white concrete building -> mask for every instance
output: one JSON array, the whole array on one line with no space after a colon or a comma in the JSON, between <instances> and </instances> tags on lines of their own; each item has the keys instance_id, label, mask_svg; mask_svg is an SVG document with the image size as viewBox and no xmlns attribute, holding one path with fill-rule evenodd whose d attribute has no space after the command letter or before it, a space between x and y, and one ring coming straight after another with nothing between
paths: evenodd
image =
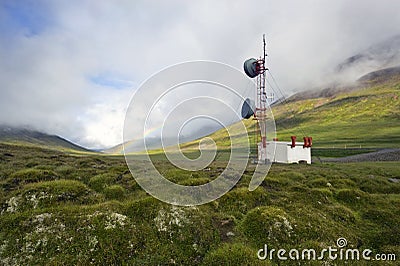
<instances>
[{"instance_id":1,"label":"white concrete building","mask_svg":"<svg viewBox=\"0 0 400 266\"><path fill-rule=\"evenodd\" d=\"M267 142L266 148L263 148L262 142L258 143L258 147L259 161L264 161L266 160L279 163L295 163L306 162L307 164L311 164L311 151L312 139L307 137L304 142L295 142L295 138L292 138L292 142L272 141Z\"/></svg>"}]
</instances>

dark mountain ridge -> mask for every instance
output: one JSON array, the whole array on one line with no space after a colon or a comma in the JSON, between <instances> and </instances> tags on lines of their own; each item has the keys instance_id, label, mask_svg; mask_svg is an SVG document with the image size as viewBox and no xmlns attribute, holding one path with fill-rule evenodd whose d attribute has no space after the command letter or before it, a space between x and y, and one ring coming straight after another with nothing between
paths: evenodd
<instances>
[{"instance_id":1,"label":"dark mountain ridge","mask_svg":"<svg viewBox=\"0 0 400 266\"><path fill-rule=\"evenodd\" d=\"M14 127L2 125L0 125L0 142L19 143L31 145L36 145L48 147L61 148L70 149L80 151L90 151L90 150L73 143L59 136L47 134L39 131L27 128Z\"/></svg>"}]
</instances>

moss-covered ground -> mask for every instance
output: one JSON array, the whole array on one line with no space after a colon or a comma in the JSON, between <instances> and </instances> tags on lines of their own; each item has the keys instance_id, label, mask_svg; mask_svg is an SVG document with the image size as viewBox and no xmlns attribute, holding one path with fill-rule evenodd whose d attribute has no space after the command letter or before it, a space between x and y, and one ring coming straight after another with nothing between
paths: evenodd
<instances>
[{"instance_id":1,"label":"moss-covered ground","mask_svg":"<svg viewBox=\"0 0 400 266\"><path fill-rule=\"evenodd\" d=\"M330 246L334 247L338 238L343 237L347 239L349 248L370 249L374 253L388 253L397 255L397 264L400 258L400 185L400 168L397 162L339 164L335 163L304 165L274 165L260 187L251 192L247 189L254 167L250 165L236 187L216 201L198 207L179 207L166 204L151 197L137 184L126 166L124 157L89 154L77 154L17 145L0 144L0 253L1 265L234 265L267 265L271 264L288 265L310 264L315 265L344 265L345 261L298 261L258 260L256 252L266 244L271 248L313 248L317 250ZM161 155L153 155L154 163L170 180L187 185L195 185L205 183L219 175L226 163L223 155L205 171L189 172L172 167ZM390 262L368 262L358 261L357 265L390 265Z\"/></svg>"}]
</instances>

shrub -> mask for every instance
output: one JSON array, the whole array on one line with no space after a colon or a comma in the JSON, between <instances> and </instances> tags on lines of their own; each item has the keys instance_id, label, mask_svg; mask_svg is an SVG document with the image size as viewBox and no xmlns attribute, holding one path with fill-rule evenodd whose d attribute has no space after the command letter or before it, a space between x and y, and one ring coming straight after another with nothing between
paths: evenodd
<instances>
[{"instance_id":1,"label":"shrub","mask_svg":"<svg viewBox=\"0 0 400 266\"><path fill-rule=\"evenodd\" d=\"M246 265L250 266L255 265L266 265L265 262L260 261L257 257L257 250L254 250L242 244L238 243L231 244L225 244L221 247L208 253L207 254L203 261L203 265Z\"/></svg>"},{"instance_id":2,"label":"shrub","mask_svg":"<svg viewBox=\"0 0 400 266\"><path fill-rule=\"evenodd\" d=\"M196 186L205 184L210 182L210 179L208 178L204 178L198 177L200 178L191 178L178 182L180 185L191 186Z\"/></svg>"},{"instance_id":3,"label":"shrub","mask_svg":"<svg viewBox=\"0 0 400 266\"><path fill-rule=\"evenodd\" d=\"M58 166L55 170L56 172L62 176L67 177L68 177L73 174L77 171L76 168L73 167L69 165L60 165L62 166Z\"/></svg>"},{"instance_id":4,"label":"shrub","mask_svg":"<svg viewBox=\"0 0 400 266\"><path fill-rule=\"evenodd\" d=\"M397 220L396 219L395 215L391 211L385 210L373 209L369 209L362 213L362 217L371 221L377 224L381 227L385 226L389 227L393 226L393 221Z\"/></svg>"},{"instance_id":5,"label":"shrub","mask_svg":"<svg viewBox=\"0 0 400 266\"><path fill-rule=\"evenodd\" d=\"M284 172L279 174L279 177L283 178L287 178L295 181L301 181L305 179L305 177L302 173L290 171L288 172Z\"/></svg>"},{"instance_id":6,"label":"shrub","mask_svg":"<svg viewBox=\"0 0 400 266\"><path fill-rule=\"evenodd\" d=\"M89 190L87 186L81 182L72 180L66 180L62 179L60 180L49 181L32 184L30 184L25 186L25 191L28 192L37 192L46 191L55 194L69 193L75 195L80 196L89 192Z\"/></svg>"},{"instance_id":7,"label":"shrub","mask_svg":"<svg viewBox=\"0 0 400 266\"><path fill-rule=\"evenodd\" d=\"M292 184L293 183L294 183L293 181L285 177L266 177L262 183L261 185L269 190L279 191Z\"/></svg>"},{"instance_id":8,"label":"shrub","mask_svg":"<svg viewBox=\"0 0 400 266\"><path fill-rule=\"evenodd\" d=\"M101 174L91 177L89 181L89 186L93 189L98 192L103 192L103 191L105 187L112 184L115 180L115 177L116 176L105 173L107 174Z\"/></svg>"},{"instance_id":9,"label":"shrub","mask_svg":"<svg viewBox=\"0 0 400 266\"><path fill-rule=\"evenodd\" d=\"M193 207L180 207L168 205L152 198L150 198L126 204L127 208L128 217L132 217L131 219L140 233L140 245L138 248L140 253L135 262L139 265L168 265L172 264L185 265L197 265L212 245L218 244L219 240L219 234L213 223L212 215L210 215L209 208L205 207L201 208Z\"/></svg>"},{"instance_id":10,"label":"shrub","mask_svg":"<svg viewBox=\"0 0 400 266\"><path fill-rule=\"evenodd\" d=\"M129 218L115 210L112 206L98 205L100 211L90 208L66 208L63 213L56 212L26 213L16 214L11 218L0 220L1 228L9 228L4 234L6 241L1 241L2 249L1 264L32 265L133 265L129 261L139 245L138 238L142 232L136 230Z\"/></svg>"},{"instance_id":11,"label":"shrub","mask_svg":"<svg viewBox=\"0 0 400 266\"><path fill-rule=\"evenodd\" d=\"M58 178L57 174L52 171L48 170L38 169L33 169L29 168L31 169L26 169L20 170L14 173L10 176L14 183L22 183L22 184L38 182L42 181L46 181L58 179Z\"/></svg>"},{"instance_id":12,"label":"shrub","mask_svg":"<svg viewBox=\"0 0 400 266\"><path fill-rule=\"evenodd\" d=\"M330 198L331 198L333 194L329 189L325 188L312 188L309 192L308 194L310 199L317 201L321 203L326 203L330 202Z\"/></svg>"},{"instance_id":13,"label":"shrub","mask_svg":"<svg viewBox=\"0 0 400 266\"><path fill-rule=\"evenodd\" d=\"M330 216L332 216L333 220L343 223L355 223L355 220L356 222L355 216L352 210L344 206L340 205L336 205L332 206L329 206L328 209Z\"/></svg>"},{"instance_id":14,"label":"shrub","mask_svg":"<svg viewBox=\"0 0 400 266\"><path fill-rule=\"evenodd\" d=\"M304 185L300 184L294 184L296 185L292 185L288 187L288 190L292 192L307 193L308 193L310 189Z\"/></svg>"},{"instance_id":15,"label":"shrub","mask_svg":"<svg viewBox=\"0 0 400 266\"><path fill-rule=\"evenodd\" d=\"M335 197L339 200L346 203L358 205L362 199L363 198L367 197L367 194L357 189L341 189L337 191Z\"/></svg>"},{"instance_id":16,"label":"shrub","mask_svg":"<svg viewBox=\"0 0 400 266\"><path fill-rule=\"evenodd\" d=\"M333 188L341 189L348 188L355 188L356 186L356 182L353 182L355 181L348 179L344 178L342 179L334 179L330 181L331 184Z\"/></svg>"},{"instance_id":17,"label":"shrub","mask_svg":"<svg viewBox=\"0 0 400 266\"><path fill-rule=\"evenodd\" d=\"M139 220L149 222L153 220L157 215L158 210L163 203L160 201L152 197L148 197L139 200L129 201L125 203L127 215L133 219L134 220Z\"/></svg>"},{"instance_id":18,"label":"shrub","mask_svg":"<svg viewBox=\"0 0 400 266\"><path fill-rule=\"evenodd\" d=\"M53 206L59 202L89 203L93 203L98 201L85 184L78 181L68 180L55 180L53 181L48 181L36 183L32 183L25 186L21 193L16 194L15 196L10 198L3 203L2 212L18 212L30 209L35 209L43 207Z\"/></svg>"},{"instance_id":19,"label":"shrub","mask_svg":"<svg viewBox=\"0 0 400 266\"><path fill-rule=\"evenodd\" d=\"M396 194L400 193L400 184L392 183L390 183L382 178L375 177L374 179L370 178L365 179L361 181L360 188L361 190L366 192L369 193L379 193Z\"/></svg>"},{"instance_id":20,"label":"shrub","mask_svg":"<svg viewBox=\"0 0 400 266\"><path fill-rule=\"evenodd\" d=\"M262 246L266 243L277 244L291 243L294 232L293 231L292 219L282 210L278 208L274 207L266 206L268 207L259 207L252 210L247 213L240 225L241 230L248 238L252 242L258 246Z\"/></svg>"},{"instance_id":21,"label":"shrub","mask_svg":"<svg viewBox=\"0 0 400 266\"><path fill-rule=\"evenodd\" d=\"M327 187L328 180L325 178L322 177L320 178L313 179L307 182L307 185L312 188L321 187Z\"/></svg>"},{"instance_id":22,"label":"shrub","mask_svg":"<svg viewBox=\"0 0 400 266\"><path fill-rule=\"evenodd\" d=\"M164 171L163 174L165 177L167 179L175 183L178 183L186 180L192 177L192 173L189 171L182 170L177 168L172 168Z\"/></svg>"},{"instance_id":23,"label":"shrub","mask_svg":"<svg viewBox=\"0 0 400 266\"><path fill-rule=\"evenodd\" d=\"M374 248L378 248L383 246L392 245L400 246L400 229L397 227L393 226L389 228L388 227L384 227L381 229L369 230L371 231L366 232L367 244L370 247Z\"/></svg>"},{"instance_id":24,"label":"shrub","mask_svg":"<svg viewBox=\"0 0 400 266\"><path fill-rule=\"evenodd\" d=\"M107 199L111 199L122 200L125 196L125 190L122 186L118 185L112 185L104 188L103 192L105 196Z\"/></svg>"},{"instance_id":25,"label":"shrub","mask_svg":"<svg viewBox=\"0 0 400 266\"><path fill-rule=\"evenodd\" d=\"M246 187L238 188L234 189L223 196L218 200L218 205L223 211L227 211L234 214L244 214L255 207L269 203L269 199L267 194L264 189L265 188L259 187L253 191L249 191L247 186Z\"/></svg>"}]
</instances>

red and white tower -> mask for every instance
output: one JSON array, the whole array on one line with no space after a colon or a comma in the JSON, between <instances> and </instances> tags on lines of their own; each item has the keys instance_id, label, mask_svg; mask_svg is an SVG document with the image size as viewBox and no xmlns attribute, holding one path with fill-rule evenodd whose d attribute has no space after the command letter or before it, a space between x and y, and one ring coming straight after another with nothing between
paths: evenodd
<instances>
[{"instance_id":1,"label":"red and white tower","mask_svg":"<svg viewBox=\"0 0 400 266\"><path fill-rule=\"evenodd\" d=\"M311 162L311 155L312 137L304 137L304 145L299 145L302 143L296 143L296 139L293 135L291 143L279 141L275 138L271 140L267 140L267 132L271 137L275 132L275 126L274 121L272 124L269 116L270 112L269 104L267 100L274 94L268 96L266 89L266 72L268 69L266 66L266 47L265 34L263 37L263 55L258 59L251 58L244 62L244 72L251 78L256 78L256 90L255 101L248 99L245 100L242 107L242 117L248 119L252 116L257 122L257 128L255 131L255 138L257 145L257 162L260 164L273 162L286 163L296 163L305 161L310 164ZM273 81L275 81L272 76Z\"/></svg>"},{"instance_id":2,"label":"red and white tower","mask_svg":"<svg viewBox=\"0 0 400 266\"><path fill-rule=\"evenodd\" d=\"M267 112L268 104L267 99L269 98L266 91L266 70L267 72L266 63L266 46L265 35L263 35L263 55L258 59L251 58L245 61L244 66L244 70L247 75L251 78L257 77L256 82L257 86L256 91L255 104L253 112L254 112L254 119L257 120L259 129L259 134L256 135L256 139L258 156L258 162L265 162L267 159ZM245 118L249 118L244 116L242 111L242 116Z\"/></svg>"}]
</instances>

